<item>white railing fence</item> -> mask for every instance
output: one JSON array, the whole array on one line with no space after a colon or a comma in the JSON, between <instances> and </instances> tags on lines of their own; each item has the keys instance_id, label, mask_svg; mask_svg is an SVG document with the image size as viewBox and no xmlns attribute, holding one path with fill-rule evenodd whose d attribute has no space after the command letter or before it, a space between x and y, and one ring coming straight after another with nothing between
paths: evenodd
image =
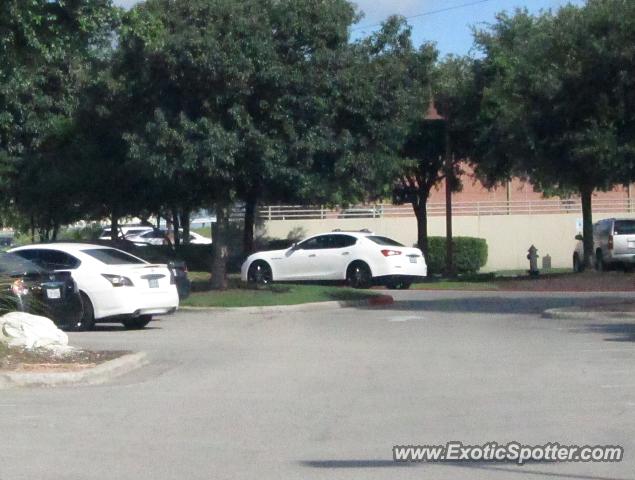
<instances>
[{"instance_id":1,"label":"white railing fence","mask_svg":"<svg viewBox=\"0 0 635 480\"><path fill-rule=\"evenodd\" d=\"M411 205L374 204L342 208L330 208L322 206L266 206L259 209L258 214L261 219L267 221L287 220L376 218L409 217L415 216ZM453 216L523 215L544 214L581 214L581 202L577 199L551 199L531 201L500 201L456 202L452 204ZM635 213L635 199L594 199L593 204L593 212L598 213ZM445 203L428 203L428 216L445 216ZM238 209L233 212L233 218L242 217L242 209Z\"/></svg>"}]
</instances>

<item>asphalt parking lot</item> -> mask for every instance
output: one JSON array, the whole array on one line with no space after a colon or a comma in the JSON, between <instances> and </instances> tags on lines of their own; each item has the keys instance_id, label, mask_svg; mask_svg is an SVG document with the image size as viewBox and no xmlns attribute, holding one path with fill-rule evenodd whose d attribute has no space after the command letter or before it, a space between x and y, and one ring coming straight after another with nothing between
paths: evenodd
<instances>
[{"instance_id":1,"label":"asphalt parking lot","mask_svg":"<svg viewBox=\"0 0 635 480\"><path fill-rule=\"evenodd\" d=\"M255 314L182 312L152 323L150 329L133 333L108 325L94 332L71 335L72 344L101 349L127 349L148 352L152 364L107 385L75 388L11 390L0 391L1 480L184 479L569 479L635 479L635 324L625 320L550 320L539 317L543 309L595 301L587 294L557 294L402 292L394 306L382 309L349 309ZM455 440L470 444L518 442L529 444L611 444L625 447L625 461L611 464L570 464L538 463L522 466L483 463L397 464L392 461L393 444L440 444Z\"/></svg>"}]
</instances>

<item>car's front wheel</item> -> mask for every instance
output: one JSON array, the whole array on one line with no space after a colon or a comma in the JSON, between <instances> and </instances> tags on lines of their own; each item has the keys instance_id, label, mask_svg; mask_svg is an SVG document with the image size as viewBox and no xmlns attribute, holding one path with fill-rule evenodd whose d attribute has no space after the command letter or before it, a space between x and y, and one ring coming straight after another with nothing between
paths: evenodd
<instances>
[{"instance_id":1,"label":"car's front wheel","mask_svg":"<svg viewBox=\"0 0 635 480\"><path fill-rule=\"evenodd\" d=\"M273 279L271 267L267 263L263 261L256 261L249 267L248 274L248 282L252 284L260 286L264 286L272 283Z\"/></svg>"},{"instance_id":2,"label":"car's front wheel","mask_svg":"<svg viewBox=\"0 0 635 480\"><path fill-rule=\"evenodd\" d=\"M573 271L577 273L579 273L583 271L583 265L580 259L579 255L575 254L573 257Z\"/></svg>"},{"instance_id":3,"label":"car's front wheel","mask_svg":"<svg viewBox=\"0 0 635 480\"><path fill-rule=\"evenodd\" d=\"M139 330L145 328L149 324L152 319L152 315L140 315L142 316L127 319L122 322L124 326L127 330Z\"/></svg>"},{"instance_id":4,"label":"car's front wheel","mask_svg":"<svg viewBox=\"0 0 635 480\"><path fill-rule=\"evenodd\" d=\"M360 289L366 289L372 287L372 274L368 265L363 262L355 262L349 266L346 277L348 285L353 288Z\"/></svg>"}]
</instances>

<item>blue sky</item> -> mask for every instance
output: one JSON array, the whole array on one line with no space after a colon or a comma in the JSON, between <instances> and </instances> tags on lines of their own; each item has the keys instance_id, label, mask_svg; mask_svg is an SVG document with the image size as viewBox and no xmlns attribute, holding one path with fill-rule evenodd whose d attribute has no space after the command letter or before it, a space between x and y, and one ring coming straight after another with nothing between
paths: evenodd
<instances>
[{"instance_id":1,"label":"blue sky","mask_svg":"<svg viewBox=\"0 0 635 480\"><path fill-rule=\"evenodd\" d=\"M390 0L355 0L358 7L365 13L365 17L353 29L353 37L365 36L377 28L376 24L393 14L399 14L407 17L425 14L408 20L413 28L413 37L417 45L428 40L436 43L442 55L449 54L467 54L472 46L471 26L483 25L494 21L496 13L504 10L511 11L517 8L526 8L533 13L545 9L556 9L568 3L582 5L584 0ZM114 0L117 4L128 7L137 2L137 0Z\"/></svg>"}]
</instances>

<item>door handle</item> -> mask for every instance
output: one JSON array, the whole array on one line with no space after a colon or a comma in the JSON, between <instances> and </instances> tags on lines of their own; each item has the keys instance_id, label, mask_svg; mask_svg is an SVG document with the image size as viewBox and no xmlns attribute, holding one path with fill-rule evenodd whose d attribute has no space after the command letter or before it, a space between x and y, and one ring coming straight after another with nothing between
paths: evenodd
<instances>
[{"instance_id":1,"label":"door handle","mask_svg":"<svg viewBox=\"0 0 635 480\"><path fill-rule=\"evenodd\" d=\"M309 258L312 258L318 256L316 254L313 254L309 255Z\"/></svg>"},{"instance_id":2,"label":"door handle","mask_svg":"<svg viewBox=\"0 0 635 480\"><path fill-rule=\"evenodd\" d=\"M342 255L350 255L350 252L343 252Z\"/></svg>"}]
</instances>

